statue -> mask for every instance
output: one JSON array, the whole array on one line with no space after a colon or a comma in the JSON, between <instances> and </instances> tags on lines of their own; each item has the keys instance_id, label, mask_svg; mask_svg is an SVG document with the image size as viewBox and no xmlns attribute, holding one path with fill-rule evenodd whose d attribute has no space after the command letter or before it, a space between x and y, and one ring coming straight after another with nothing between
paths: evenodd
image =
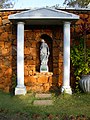
<instances>
[{"instance_id":1,"label":"statue","mask_svg":"<svg viewBox=\"0 0 90 120\"><path fill-rule=\"evenodd\" d=\"M41 43L42 41L41 45L40 50L40 57L41 63L40 68L40 72L48 72L48 64L47 66L48 62L48 58L50 54L48 45L46 44L48 43L44 43L46 42L42 39Z\"/></svg>"}]
</instances>

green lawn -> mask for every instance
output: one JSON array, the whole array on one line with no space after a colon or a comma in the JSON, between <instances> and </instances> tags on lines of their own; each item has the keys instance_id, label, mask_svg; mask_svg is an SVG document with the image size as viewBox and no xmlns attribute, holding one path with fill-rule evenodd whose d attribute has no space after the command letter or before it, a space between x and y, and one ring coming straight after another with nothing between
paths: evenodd
<instances>
[{"instance_id":1,"label":"green lawn","mask_svg":"<svg viewBox=\"0 0 90 120\"><path fill-rule=\"evenodd\" d=\"M77 120L73 118L75 117L78 120L90 120L90 94L86 94L82 93L83 94L64 95L54 96L56 95L52 94L52 98L54 102L54 105L52 106L33 106L33 104L32 104L35 99L34 95L36 94L32 93L29 93L24 96L11 96L10 94L4 93L0 91L0 120L35 120L33 119L38 120ZM82 119L78 119L80 116ZM85 118L87 118L88 119L83 119Z\"/></svg>"}]
</instances>

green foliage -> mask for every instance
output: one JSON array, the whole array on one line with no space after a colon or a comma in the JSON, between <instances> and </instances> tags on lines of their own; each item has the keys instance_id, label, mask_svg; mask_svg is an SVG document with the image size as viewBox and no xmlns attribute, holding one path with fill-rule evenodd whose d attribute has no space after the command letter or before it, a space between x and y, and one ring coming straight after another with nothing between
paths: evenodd
<instances>
[{"instance_id":1,"label":"green foliage","mask_svg":"<svg viewBox=\"0 0 90 120\"><path fill-rule=\"evenodd\" d=\"M80 43L79 45L74 45L71 49L71 58L72 64L74 68L74 75L75 75L77 80L80 80L80 78L82 75L86 75L90 73L90 49L86 49L86 53L84 50L84 43L83 45L84 41L83 43L84 40L82 39L81 38ZM86 61L85 59L86 56Z\"/></svg>"},{"instance_id":2,"label":"green foliage","mask_svg":"<svg viewBox=\"0 0 90 120\"><path fill-rule=\"evenodd\" d=\"M73 45L73 47L71 49L71 57L70 55L71 59L72 65L74 68L74 74L76 78L76 87L75 91L78 93L82 91L80 90L79 86L79 82L77 82L81 79L82 75L86 75L90 73L90 49L88 49L85 47L85 43L84 39L79 39L79 40L78 44Z\"/></svg>"},{"instance_id":3,"label":"green foliage","mask_svg":"<svg viewBox=\"0 0 90 120\"><path fill-rule=\"evenodd\" d=\"M12 8L14 4L14 0L0 0L0 8Z\"/></svg>"},{"instance_id":4,"label":"green foliage","mask_svg":"<svg viewBox=\"0 0 90 120\"><path fill-rule=\"evenodd\" d=\"M65 0L64 3L65 4L68 6L72 6L73 7L77 6L82 7L87 7L87 6L90 2L90 0Z\"/></svg>"},{"instance_id":5,"label":"green foliage","mask_svg":"<svg viewBox=\"0 0 90 120\"><path fill-rule=\"evenodd\" d=\"M5 0L0 0L0 8L3 8L3 4L5 3Z\"/></svg>"},{"instance_id":6,"label":"green foliage","mask_svg":"<svg viewBox=\"0 0 90 120\"><path fill-rule=\"evenodd\" d=\"M71 49L71 59L72 65L74 69L74 74L76 78L76 89L78 93L79 91L79 83L78 83L82 75L86 75L90 73L90 49L88 48L87 47L86 41L88 37L87 37L90 33L90 27L87 26L89 26L88 21L89 16L87 15L85 18L84 16L80 17L80 18L82 22L80 25L75 24L73 28L74 28L74 32L72 34L74 41L73 39L73 43ZM79 27L79 30L76 29L78 29L77 26Z\"/></svg>"}]
</instances>

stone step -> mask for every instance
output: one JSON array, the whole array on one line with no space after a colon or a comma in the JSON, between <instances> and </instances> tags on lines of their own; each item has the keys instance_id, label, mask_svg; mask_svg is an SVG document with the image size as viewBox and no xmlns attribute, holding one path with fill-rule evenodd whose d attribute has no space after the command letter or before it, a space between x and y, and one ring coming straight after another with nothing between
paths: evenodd
<instances>
[{"instance_id":1,"label":"stone step","mask_svg":"<svg viewBox=\"0 0 90 120\"><path fill-rule=\"evenodd\" d=\"M35 98L42 99L47 98L51 98L51 94L41 94L43 93L39 94L37 93L35 96Z\"/></svg>"},{"instance_id":2,"label":"stone step","mask_svg":"<svg viewBox=\"0 0 90 120\"><path fill-rule=\"evenodd\" d=\"M43 105L47 106L48 105L53 105L53 101L51 100L35 100L33 104L33 105L37 105L42 106Z\"/></svg>"}]
</instances>

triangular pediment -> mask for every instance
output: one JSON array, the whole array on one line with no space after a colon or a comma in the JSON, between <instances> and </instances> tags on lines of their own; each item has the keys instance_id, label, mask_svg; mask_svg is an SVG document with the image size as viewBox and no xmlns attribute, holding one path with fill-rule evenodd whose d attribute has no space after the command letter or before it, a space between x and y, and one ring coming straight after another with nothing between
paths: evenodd
<instances>
[{"instance_id":1,"label":"triangular pediment","mask_svg":"<svg viewBox=\"0 0 90 120\"><path fill-rule=\"evenodd\" d=\"M12 16L13 20L15 18L55 18L53 17L58 18L72 18L73 16L73 19L77 18L78 16L74 14L59 10L52 9L48 8L40 8L38 9L30 10L19 13L17 13L13 15L10 16L10 19Z\"/></svg>"},{"instance_id":2,"label":"triangular pediment","mask_svg":"<svg viewBox=\"0 0 90 120\"><path fill-rule=\"evenodd\" d=\"M37 20L35 19L42 20L46 19L50 20L53 19L51 20L55 19L60 20L70 20L79 19L79 16L74 14L59 10L48 8L39 8L37 9L29 10L21 12L22 13L17 13L9 16L9 19L12 20Z\"/></svg>"}]
</instances>

